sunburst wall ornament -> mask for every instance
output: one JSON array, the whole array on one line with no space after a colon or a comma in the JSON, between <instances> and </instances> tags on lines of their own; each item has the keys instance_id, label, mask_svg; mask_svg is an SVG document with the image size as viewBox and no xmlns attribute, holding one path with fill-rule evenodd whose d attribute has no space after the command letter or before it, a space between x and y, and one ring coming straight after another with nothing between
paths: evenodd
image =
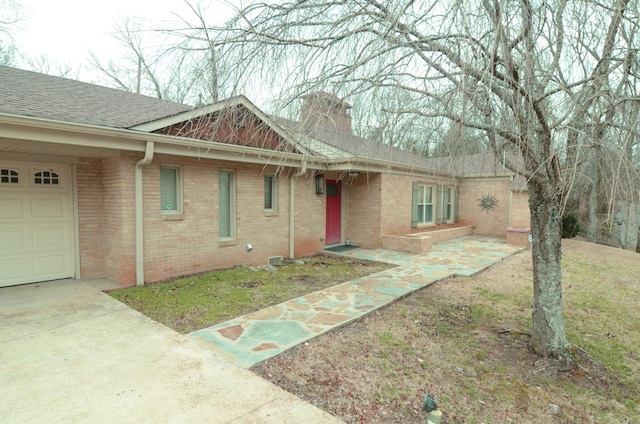
<instances>
[{"instance_id":1,"label":"sunburst wall ornament","mask_svg":"<svg viewBox=\"0 0 640 424\"><path fill-rule=\"evenodd\" d=\"M498 200L496 196L492 194L483 194L478 201L478 205L483 212L487 213L492 212L496 209L498 204Z\"/></svg>"}]
</instances>

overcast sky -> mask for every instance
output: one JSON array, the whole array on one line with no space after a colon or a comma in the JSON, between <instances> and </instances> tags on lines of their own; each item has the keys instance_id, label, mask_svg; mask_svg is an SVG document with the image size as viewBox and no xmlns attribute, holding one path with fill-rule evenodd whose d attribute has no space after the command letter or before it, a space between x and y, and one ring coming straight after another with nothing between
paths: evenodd
<instances>
[{"instance_id":1,"label":"overcast sky","mask_svg":"<svg viewBox=\"0 0 640 424\"><path fill-rule=\"evenodd\" d=\"M177 20L175 13L185 16L191 16L184 0L108 0L102 1L80 0L16 0L23 8L23 14L26 19L20 23L20 28L13 33L18 50L33 58L45 55L55 64L68 65L80 69L86 65L89 55L89 50L95 53L103 63L118 57L118 53L121 49L112 36L116 22L126 17L135 17L156 20ZM207 16L214 16L222 21L232 15L230 3L239 4L240 0L201 0L201 4L208 5ZM81 79L87 79L87 75L81 74Z\"/></svg>"}]
</instances>

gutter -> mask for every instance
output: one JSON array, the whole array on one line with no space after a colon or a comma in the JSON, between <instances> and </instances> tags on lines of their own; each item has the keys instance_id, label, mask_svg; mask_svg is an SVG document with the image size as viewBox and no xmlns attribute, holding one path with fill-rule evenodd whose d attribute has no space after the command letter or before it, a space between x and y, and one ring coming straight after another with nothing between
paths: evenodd
<instances>
[{"instance_id":1,"label":"gutter","mask_svg":"<svg viewBox=\"0 0 640 424\"><path fill-rule=\"evenodd\" d=\"M303 161L300 169L297 173L290 177L289 188L289 258L292 259L295 257L295 179L305 174L307 170L307 162Z\"/></svg>"},{"instance_id":2,"label":"gutter","mask_svg":"<svg viewBox=\"0 0 640 424\"><path fill-rule=\"evenodd\" d=\"M136 286L144 286L144 244L143 221L143 189L142 168L147 165L152 161L154 153L154 142L147 140L145 148L145 154L143 158L136 162L135 171L135 240L136 276Z\"/></svg>"}]
</instances>

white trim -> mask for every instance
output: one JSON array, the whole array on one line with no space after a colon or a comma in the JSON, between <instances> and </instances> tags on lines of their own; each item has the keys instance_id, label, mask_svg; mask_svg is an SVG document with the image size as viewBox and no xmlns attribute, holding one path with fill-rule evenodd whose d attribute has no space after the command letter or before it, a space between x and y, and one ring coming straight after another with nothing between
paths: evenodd
<instances>
[{"instance_id":1,"label":"white trim","mask_svg":"<svg viewBox=\"0 0 640 424\"><path fill-rule=\"evenodd\" d=\"M73 229L74 259L75 262L74 267L74 279L82 279L81 272L80 247L79 224L79 205L77 181L77 166L73 163L71 166L71 179L72 201L72 205L73 211L72 216L73 221L72 225Z\"/></svg>"}]
</instances>

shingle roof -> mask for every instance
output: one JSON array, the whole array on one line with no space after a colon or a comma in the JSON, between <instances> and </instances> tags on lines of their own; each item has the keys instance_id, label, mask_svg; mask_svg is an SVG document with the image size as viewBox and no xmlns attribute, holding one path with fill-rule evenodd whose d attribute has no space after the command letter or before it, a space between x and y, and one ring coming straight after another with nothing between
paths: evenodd
<instances>
[{"instance_id":1,"label":"shingle roof","mask_svg":"<svg viewBox=\"0 0 640 424\"><path fill-rule=\"evenodd\" d=\"M326 156L335 158L348 156L393 162L416 168L444 173L456 176L492 176L513 174L513 172L503 165L502 161L492 153L484 153L449 157L427 158L418 155L383 143L350 134L341 133L323 128L308 129L303 127L300 122L274 117L279 124L290 131L310 137L336 149L335 153L318 152ZM526 188L526 180L517 175L511 183L511 188Z\"/></svg>"},{"instance_id":2,"label":"shingle roof","mask_svg":"<svg viewBox=\"0 0 640 424\"><path fill-rule=\"evenodd\" d=\"M172 115L192 109L189 105L170 102L159 99L96 85L4 66L0 66L0 112L62 121L118 128L126 128Z\"/></svg>"},{"instance_id":3,"label":"shingle roof","mask_svg":"<svg viewBox=\"0 0 640 424\"><path fill-rule=\"evenodd\" d=\"M406 165L418 167L425 167L429 164L428 159L404 150L399 149L392 146L369 139L350 134L347 134L322 128L308 129L302 126L299 122L277 117L273 118L281 125L295 134L311 137L350 155L354 157L394 162ZM338 157L344 157L343 154Z\"/></svg>"}]
</instances>

